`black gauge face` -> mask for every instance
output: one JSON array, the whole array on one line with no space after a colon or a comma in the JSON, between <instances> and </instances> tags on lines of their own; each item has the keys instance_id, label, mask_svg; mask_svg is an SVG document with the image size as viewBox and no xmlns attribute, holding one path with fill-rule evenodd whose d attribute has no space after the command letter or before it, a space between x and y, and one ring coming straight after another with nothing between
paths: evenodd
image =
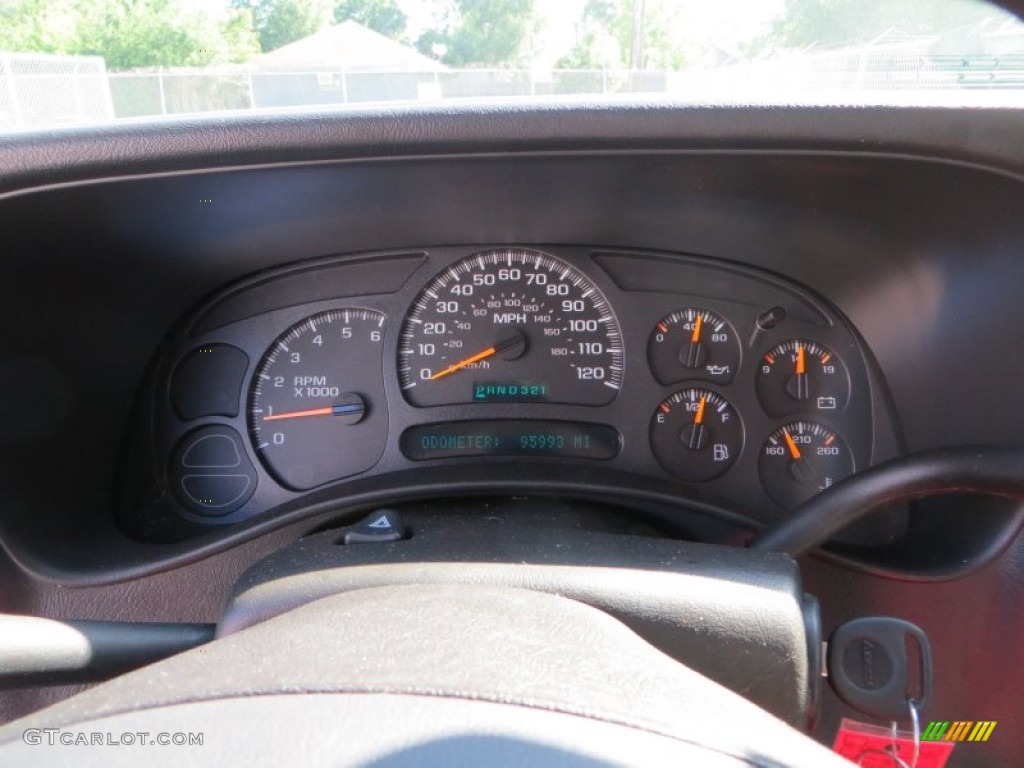
<instances>
[{"instance_id":1,"label":"black gauge face","mask_svg":"<svg viewBox=\"0 0 1024 768\"><path fill-rule=\"evenodd\" d=\"M549 255L525 249L505 249L474 255L447 268L420 294L404 324L399 345L399 371L402 390L411 405L426 406L461 403L542 402L601 406L613 400L621 386L623 371L622 336L614 314L599 289L573 267Z\"/></svg>"},{"instance_id":2,"label":"black gauge face","mask_svg":"<svg viewBox=\"0 0 1024 768\"><path fill-rule=\"evenodd\" d=\"M661 384L671 384L690 379L704 379L724 384L732 381L740 363L740 345L733 329L722 317L708 310L691 307L673 312L657 323L648 341L648 357L653 375Z\"/></svg>"},{"instance_id":3,"label":"black gauge face","mask_svg":"<svg viewBox=\"0 0 1024 768\"><path fill-rule=\"evenodd\" d=\"M384 397L382 371L385 316L379 312L357 309L343 309L319 313L290 328L265 354L256 372L250 395L249 419L252 441L267 470L282 484L295 490L305 490L367 470L380 459L387 435L387 410Z\"/></svg>"},{"instance_id":4,"label":"black gauge face","mask_svg":"<svg viewBox=\"0 0 1024 768\"><path fill-rule=\"evenodd\" d=\"M727 400L716 393L704 389L690 388L674 394L660 404L651 422L650 435L653 452L664 468L676 477L689 482L704 482L722 475L735 461L743 448L743 427L735 411Z\"/></svg>"},{"instance_id":5,"label":"black gauge face","mask_svg":"<svg viewBox=\"0 0 1024 768\"><path fill-rule=\"evenodd\" d=\"M759 462L759 468L762 484L773 500L786 509L794 509L818 493L853 473L854 463L846 443L835 432L816 422L798 421L786 425L772 434L763 446Z\"/></svg>"},{"instance_id":6,"label":"black gauge face","mask_svg":"<svg viewBox=\"0 0 1024 768\"><path fill-rule=\"evenodd\" d=\"M762 405L769 415L780 415L804 411L835 412L845 408L850 396L849 378L845 365L837 355L820 343L806 340L791 340L778 345L762 357L757 376L757 392Z\"/></svg>"}]
</instances>

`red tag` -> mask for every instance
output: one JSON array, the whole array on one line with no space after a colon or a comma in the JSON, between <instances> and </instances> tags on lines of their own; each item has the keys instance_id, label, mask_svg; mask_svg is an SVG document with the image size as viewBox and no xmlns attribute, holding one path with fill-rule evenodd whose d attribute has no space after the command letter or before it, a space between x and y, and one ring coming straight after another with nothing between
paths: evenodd
<instances>
[{"instance_id":1,"label":"red tag","mask_svg":"<svg viewBox=\"0 0 1024 768\"><path fill-rule=\"evenodd\" d=\"M914 734L898 730L894 740L891 729L858 722L844 718L837 733L833 748L835 752L863 768L900 768L900 763L893 759L894 753L908 766L914 765ZM955 742L920 742L916 768L944 768L955 746Z\"/></svg>"}]
</instances>

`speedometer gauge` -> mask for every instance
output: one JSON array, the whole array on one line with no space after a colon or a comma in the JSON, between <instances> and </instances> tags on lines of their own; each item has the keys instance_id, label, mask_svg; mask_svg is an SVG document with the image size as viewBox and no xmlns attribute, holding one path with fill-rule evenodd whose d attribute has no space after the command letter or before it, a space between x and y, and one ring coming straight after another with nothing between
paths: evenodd
<instances>
[{"instance_id":1,"label":"speedometer gauge","mask_svg":"<svg viewBox=\"0 0 1024 768\"><path fill-rule=\"evenodd\" d=\"M619 325L605 297L589 279L560 259L533 250L514 248L486 252L461 260L437 276L417 298L402 330L399 345L399 374L404 395L413 406L429 406L460 403L543 402L600 406L613 400L621 385L623 372L623 347Z\"/></svg>"}]
</instances>

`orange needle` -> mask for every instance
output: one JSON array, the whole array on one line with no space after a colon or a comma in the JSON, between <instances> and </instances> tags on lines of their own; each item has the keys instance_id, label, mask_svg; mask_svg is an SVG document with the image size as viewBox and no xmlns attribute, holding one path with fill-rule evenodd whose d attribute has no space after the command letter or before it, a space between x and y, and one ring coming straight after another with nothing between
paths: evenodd
<instances>
[{"instance_id":1,"label":"orange needle","mask_svg":"<svg viewBox=\"0 0 1024 768\"><path fill-rule=\"evenodd\" d=\"M497 347L492 347L452 365L445 369L431 376L429 380L435 380L456 372L472 364L493 356L498 352Z\"/></svg>"},{"instance_id":2,"label":"orange needle","mask_svg":"<svg viewBox=\"0 0 1024 768\"><path fill-rule=\"evenodd\" d=\"M801 452L793 439L787 430L783 432L792 457L795 460L801 460Z\"/></svg>"},{"instance_id":3,"label":"orange needle","mask_svg":"<svg viewBox=\"0 0 1024 768\"><path fill-rule=\"evenodd\" d=\"M694 326L691 338L691 343L695 344L699 342L702 328L703 320L703 316L698 313Z\"/></svg>"},{"instance_id":4,"label":"orange needle","mask_svg":"<svg viewBox=\"0 0 1024 768\"><path fill-rule=\"evenodd\" d=\"M796 375L801 375L805 374L805 353L803 345L798 345L797 348Z\"/></svg>"},{"instance_id":5,"label":"orange needle","mask_svg":"<svg viewBox=\"0 0 1024 768\"><path fill-rule=\"evenodd\" d=\"M273 421L287 419L334 415L334 411L333 407L327 407L315 409L290 412L266 416L262 419L265 421Z\"/></svg>"},{"instance_id":6,"label":"orange needle","mask_svg":"<svg viewBox=\"0 0 1024 768\"><path fill-rule=\"evenodd\" d=\"M694 422L695 425L701 425L703 420L706 402L706 397L702 396L699 403Z\"/></svg>"}]
</instances>

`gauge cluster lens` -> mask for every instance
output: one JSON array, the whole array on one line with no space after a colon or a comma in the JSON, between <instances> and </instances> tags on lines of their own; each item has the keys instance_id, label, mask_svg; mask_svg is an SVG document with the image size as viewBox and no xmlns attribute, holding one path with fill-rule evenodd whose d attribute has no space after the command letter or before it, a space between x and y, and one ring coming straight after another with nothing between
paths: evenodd
<instances>
[{"instance_id":1,"label":"gauge cluster lens","mask_svg":"<svg viewBox=\"0 0 1024 768\"><path fill-rule=\"evenodd\" d=\"M660 320L655 327L648 341L648 357L653 375L660 383L668 385L690 379L704 379L724 384L732 381L740 364L740 344L733 329L724 318L708 310L691 307L673 312Z\"/></svg>"},{"instance_id":2,"label":"gauge cluster lens","mask_svg":"<svg viewBox=\"0 0 1024 768\"><path fill-rule=\"evenodd\" d=\"M676 477L689 482L705 482L720 476L736 461L743 447L743 428L737 413L725 398L707 389L692 388L675 393L660 404L651 422L650 437L655 456L665 469Z\"/></svg>"},{"instance_id":3,"label":"gauge cluster lens","mask_svg":"<svg viewBox=\"0 0 1024 768\"><path fill-rule=\"evenodd\" d=\"M399 378L405 398L415 407L470 403L523 403L542 402L598 406L612 402L621 387L623 376L623 342L618 323L604 295L587 277L560 259L529 249L502 249L479 254L457 262L437 276L417 298L402 328L399 345Z\"/></svg>"},{"instance_id":4,"label":"gauge cluster lens","mask_svg":"<svg viewBox=\"0 0 1024 768\"><path fill-rule=\"evenodd\" d=\"M249 422L251 437L264 466L280 483L294 490L305 490L361 472L373 466L382 455L387 434L388 417L383 388L382 370L385 315L359 308L328 311L309 317L288 330L269 349L258 366L250 395Z\"/></svg>"},{"instance_id":5,"label":"gauge cluster lens","mask_svg":"<svg viewBox=\"0 0 1024 768\"><path fill-rule=\"evenodd\" d=\"M849 376L841 358L819 342L804 340L791 340L777 345L762 357L756 384L758 397L766 412L771 415L781 415L803 411L836 412L845 408L850 396Z\"/></svg>"},{"instance_id":6,"label":"gauge cluster lens","mask_svg":"<svg viewBox=\"0 0 1024 768\"><path fill-rule=\"evenodd\" d=\"M771 434L762 449L759 464L761 481L771 498L786 509L794 509L815 495L853 473L854 463L847 444L838 434L819 423L810 421L798 421L786 425Z\"/></svg>"}]
</instances>

